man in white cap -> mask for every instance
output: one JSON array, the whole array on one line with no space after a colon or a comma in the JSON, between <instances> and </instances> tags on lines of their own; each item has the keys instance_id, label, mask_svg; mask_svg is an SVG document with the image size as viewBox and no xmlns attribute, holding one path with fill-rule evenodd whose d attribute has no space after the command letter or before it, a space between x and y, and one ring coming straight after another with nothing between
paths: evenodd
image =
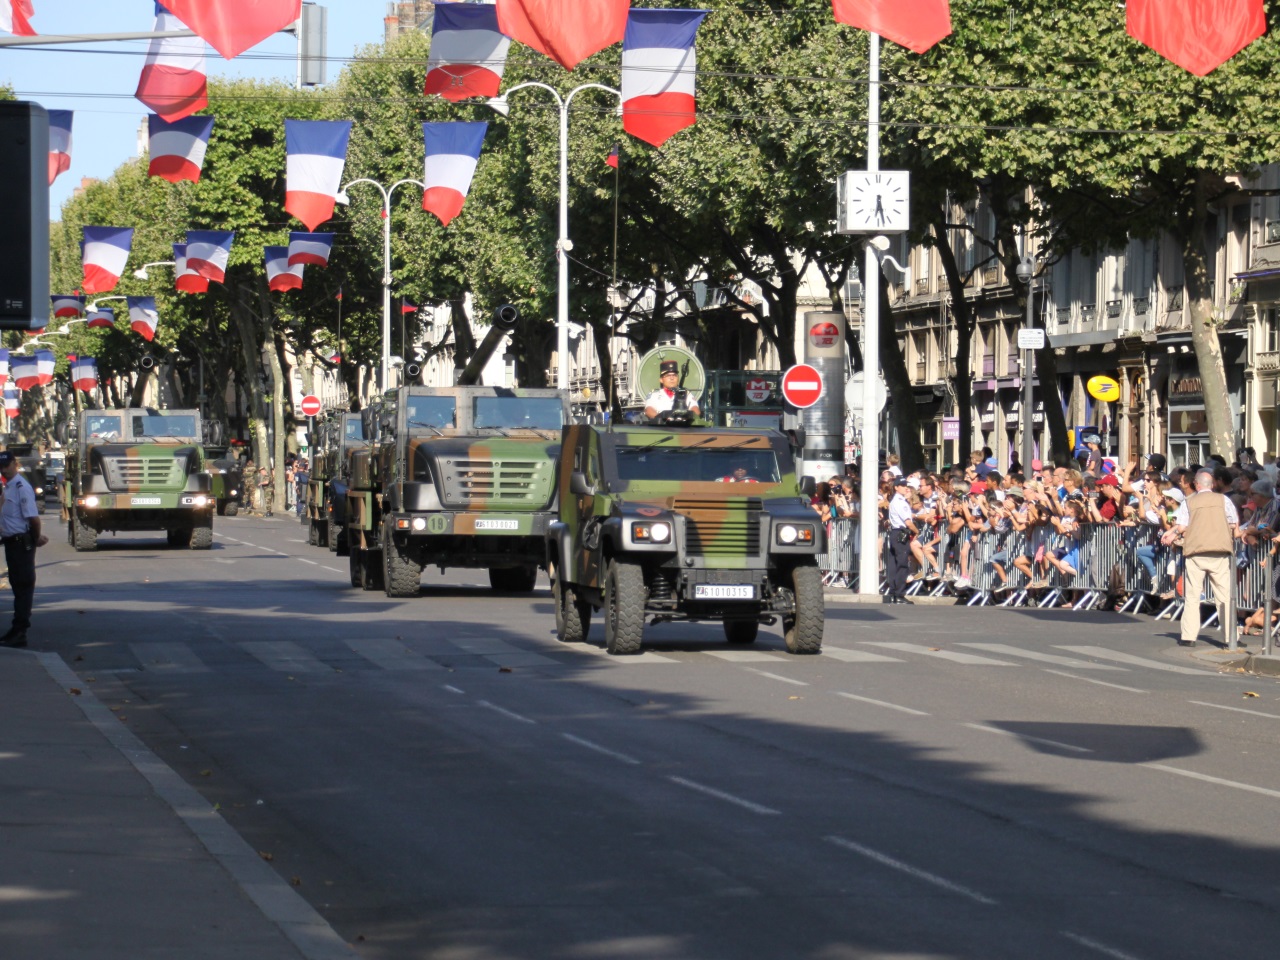
<instances>
[{"instance_id":1,"label":"man in white cap","mask_svg":"<svg viewBox=\"0 0 1280 960\"><path fill-rule=\"evenodd\" d=\"M14 597L13 625L0 639L0 645L12 647L27 646L26 633L29 628L36 581L35 550L47 544L47 537L43 535L33 488L20 473L17 458L10 451L0 451L0 475L5 483L3 499L0 503L0 540L4 545L10 584Z\"/></svg>"},{"instance_id":2,"label":"man in white cap","mask_svg":"<svg viewBox=\"0 0 1280 960\"><path fill-rule=\"evenodd\" d=\"M696 416L701 416L701 411L692 392L683 390L679 386L680 378L679 363L674 360L663 360L660 365L660 386L648 396L645 402L645 415L651 419L663 412L673 410L677 396L683 392L687 409Z\"/></svg>"}]
</instances>

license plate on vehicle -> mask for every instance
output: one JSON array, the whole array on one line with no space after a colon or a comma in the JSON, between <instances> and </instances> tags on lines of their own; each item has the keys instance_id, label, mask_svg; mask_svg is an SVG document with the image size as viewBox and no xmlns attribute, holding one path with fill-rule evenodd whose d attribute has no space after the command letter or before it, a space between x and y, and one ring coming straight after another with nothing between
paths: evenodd
<instances>
[{"instance_id":1,"label":"license plate on vehicle","mask_svg":"<svg viewBox=\"0 0 1280 960\"><path fill-rule=\"evenodd\" d=\"M132 497L130 503L135 506L158 506L162 504L162 498L158 497Z\"/></svg>"},{"instance_id":2,"label":"license plate on vehicle","mask_svg":"<svg viewBox=\"0 0 1280 960\"><path fill-rule=\"evenodd\" d=\"M733 585L706 584L695 584L694 599L721 600L751 600L756 598L754 588L751 584Z\"/></svg>"},{"instance_id":3,"label":"license plate on vehicle","mask_svg":"<svg viewBox=\"0 0 1280 960\"><path fill-rule=\"evenodd\" d=\"M514 531L519 529L519 521L514 519L480 519L475 521L475 528L477 531L484 530L491 530Z\"/></svg>"}]
</instances>

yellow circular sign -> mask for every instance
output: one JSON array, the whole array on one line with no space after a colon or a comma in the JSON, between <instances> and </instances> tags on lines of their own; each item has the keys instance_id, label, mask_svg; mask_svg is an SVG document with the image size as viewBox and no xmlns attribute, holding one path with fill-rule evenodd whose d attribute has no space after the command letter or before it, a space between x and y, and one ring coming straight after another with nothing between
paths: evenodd
<instances>
[{"instance_id":1,"label":"yellow circular sign","mask_svg":"<svg viewBox=\"0 0 1280 960\"><path fill-rule=\"evenodd\" d=\"M1091 378L1087 381L1086 388L1088 392L1094 399L1105 402L1113 402L1120 399L1120 385L1115 379L1100 375Z\"/></svg>"}]
</instances>

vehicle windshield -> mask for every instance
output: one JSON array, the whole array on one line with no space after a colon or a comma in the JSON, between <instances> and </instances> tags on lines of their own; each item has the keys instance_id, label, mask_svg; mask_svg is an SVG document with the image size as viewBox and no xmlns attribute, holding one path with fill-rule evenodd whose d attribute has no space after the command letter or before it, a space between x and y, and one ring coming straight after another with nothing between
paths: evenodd
<instances>
[{"instance_id":1,"label":"vehicle windshield","mask_svg":"<svg viewBox=\"0 0 1280 960\"><path fill-rule=\"evenodd\" d=\"M363 425L359 418L352 417L347 419L345 423L345 439L363 439Z\"/></svg>"},{"instance_id":2,"label":"vehicle windshield","mask_svg":"<svg viewBox=\"0 0 1280 960\"><path fill-rule=\"evenodd\" d=\"M774 451L768 447L745 449L674 446L652 447L618 447L616 464L619 479L625 481L715 482L780 483L779 467Z\"/></svg>"},{"instance_id":3,"label":"vehicle windshield","mask_svg":"<svg viewBox=\"0 0 1280 960\"><path fill-rule=\"evenodd\" d=\"M120 416L91 416L86 419L86 436L92 438L115 439L121 438L122 424Z\"/></svg>"},{"instance_id":4,"label":"vehicle windshield","mask_svg":"<svg viewBox=\"0 0 1280 960\"><path fill-rule=\"evenodd\" d=\"M136 438L145 437L191 439L197 436L196 419L194 415L153 416L149 415L134 415L131 419L131 435Z\"/></svg>"},{"instance_id":5,"label":"vehicle windshield","mask_svg":"<svg viewBox=\"0 0 1280 960\"><path fill-rule=\"evenodd\" d=\"M557 397L531 397L498 396L494 397L476 397L474 403L474 428L479 429L523 429L560 431L563 421L563 405Z\"/></svg>"},{"instance_id":6,"label":"vehicle windshield","mask_svg":"<svg viewBox=\"0 0 1280 960\"><path fill-rule=\"evenodd\" d=\"M436 429L455 426L455 399L450 396L409 396L407 408L407 420L409 428L420 427Z\"/></svg>"}]
</instances>

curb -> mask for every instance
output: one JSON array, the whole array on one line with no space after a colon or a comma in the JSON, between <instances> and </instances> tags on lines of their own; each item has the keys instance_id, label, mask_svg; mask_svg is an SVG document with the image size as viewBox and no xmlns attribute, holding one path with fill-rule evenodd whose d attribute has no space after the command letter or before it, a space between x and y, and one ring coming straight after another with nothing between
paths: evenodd
<instances>
[{"instance_id":1,"label":"curb","mask_svg":"<svg viewBox=\"0 0 1280 960\"><path fill-rule=\"evenodd\" d=\"M866 596L846 590L830 591L824 591L824 601L830 603L883 605L887 605L883 595ZM916 606L955 606L958 602L957 598L949 596L945 597L913 596L909 598Z\"/></svg>"}]
</instances>

